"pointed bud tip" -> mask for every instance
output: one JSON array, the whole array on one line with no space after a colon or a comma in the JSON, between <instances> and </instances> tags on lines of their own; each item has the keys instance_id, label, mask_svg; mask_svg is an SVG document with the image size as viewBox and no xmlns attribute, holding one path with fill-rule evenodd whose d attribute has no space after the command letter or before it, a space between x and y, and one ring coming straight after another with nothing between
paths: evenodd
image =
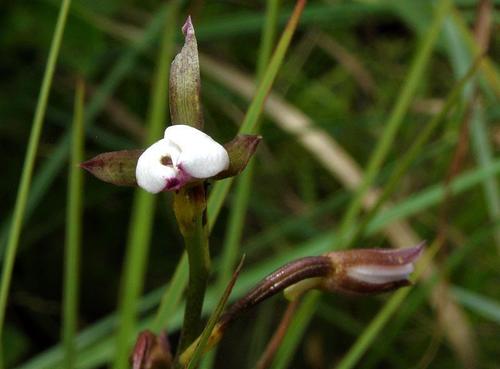
<instances>
[{"instance_id":1,"label":"pointed bud tip","mask_svg":"<svg viewBox=\"0 0 500 369\"><path fill-rule=\"evenodd\" d=\"M333 252L327 254L331 259L335 272L324 280L323 286L326 290L362 294L382 293L406 286L411 285L409 278L410 274L414 271L414 265L422 253L426 242L422 242L416 246L400 249L357 249Z\"/></svg>"},{"instance_id":2,"label":"pointed bud tip","mask_svg":"<svg viewBox=\"0 0 500 369\"><path fill-rule=\"evenodd\" d=\"M182 28L182 31L185 37L191 36L195 34L194 28L192 22L191 17L189 14Z\"/></svg>"},{"instance_id":3,"label":"pointed bud tip","mask_svg":"<svg viewBox=\"0 0 500 369\"><path fill-rule=\"evenodd\" d=\"M425 247L426 243L426 241L424 240L415 246L396 250L393 250L394 254L398 256L399 263L402 264L412 263L416 261L421 255Z\"/></svg>"},{"instance_id":4,"label":"pointed bud tip","mask_svg":"<svg viewBox=\"0 0 500 369\"><path fill-rule=\"evenodd\" d=\"M79 167L91 173L92 173L92 170L97 167L102 167L105 165L104 164L103 160L94 158L93 158L79 164Z\"/></svg>"},{"instance_id":5,"label":"pointed bud tip","mask_svg":"<svg viewBox=\"0 0 500 369\"><path fill-rule=\"evenodd\" d=\"M255 150L255 149L262 139L262 136L258 135L242 135L238 136L240 138L239 143L239 144L243 146L247 146L250 150Z\"/></svg>"},{"instance_id":6,"label":"pointed bud tip","mask_svg":"<svg viewBox=\"0 0 500 369\"><path fill-rule=\"evenodd\" d=\"M261 135L249 135L250 139L255 145L259 143L263 138Z\"/></svg>"},{"instance_id":7,"label":"pointed bud tip","mask_svg":"<svg viewBox=\"0 0 500 369\"><path fill-rule=\"evenodd\" d=\"M230 162L229 166L226 170L219 173L214 179L222 179L234 176L242 172L255 152L258 145L262 139L263 136L240 134L231 141L225 144L224 146L229 156Z\"/></svg>"},{"instance_id":8,"label":"pointed bud tip","mask_svg":"<svg viewBox=\"0 0 500 369\"><path fill-rule=\"evenodd\" d=\"M135 170L138 158L144 150L124 150L120 151L102 153L86 161L79 164L79 167L85 170L102 181L121 186L136 186Z\"/></svg>"}]
</instances>

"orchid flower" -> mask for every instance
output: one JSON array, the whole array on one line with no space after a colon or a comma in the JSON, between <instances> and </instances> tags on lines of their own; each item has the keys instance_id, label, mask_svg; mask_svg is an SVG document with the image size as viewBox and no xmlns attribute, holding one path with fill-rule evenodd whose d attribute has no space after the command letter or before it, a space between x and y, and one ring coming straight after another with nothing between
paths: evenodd
<instances>
[{"instance_id":1,"label":"orchid flower","mask_svg":"<svg viewBox=\"0 0 500 369\"><path fill-rule=\"evenodd\" d=\"M198 53L194 28L189 16L182 29L185 36L185 44L172 63L170 71L169 90L169 102L172 125L165 129L164 137L144 150L125 150L103 153L81 164L82 167L101 180L118 186L139 186L150 193L158 193L164 191L176 191L188 184L209 179L217 180L235 176L244 170L262 138L257 135L239 134L231 141L222 146L201 130L203 126L203 120L200 96L200 79Z\"/></svg>"},{"instance_id":2,"label":"orchid flower","mask_svg":"<svg viewBox=\"0 0 500 369\"><path fill-rule=\"evenodd\" d=\"M149 192L154 193L177 190L192 182L207 179L213 179L218 180L238 175L245 168L261 140L261 136L251 135L238 135L231 141L222 146L200 130L189 126L177 124L166 128L164 138L153 144L145 150L126 150L102 153L80 165L85 169L101 180L118 186L139 186Z\"/></svg>"},{"instance_id":3,"label":"orchid flower","mask_svg":"<svg viewBox=\"0 0 500 369\"><path fill-rule=\"evenodd\" d=\"M228 154L225 148L203 132L190 126L177 124L169 127L165 131L164 138L158 141L145 150L139 158L136 167L136 176L137 184L148 192L155 193L166 191L177 190L193 180L210 178L228 168L230 162Z\"/></svg>"}]
</instances>

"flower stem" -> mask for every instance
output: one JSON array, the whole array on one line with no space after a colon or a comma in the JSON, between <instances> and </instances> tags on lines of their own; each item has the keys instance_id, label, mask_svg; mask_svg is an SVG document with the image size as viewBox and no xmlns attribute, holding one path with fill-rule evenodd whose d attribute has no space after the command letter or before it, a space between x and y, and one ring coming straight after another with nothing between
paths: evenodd
<instances>
[{"instance_id":1,"label":"flower stem","mask_svg":"<svg viewBox=\"0 0 500 369\"><path fill-rule=\"evenodd\" d=\"M196 339L200 332L200 321L204 298L210 266L208 234L208 229L206 219L206 195L204 185L202 184L180 190L174 197L174 210L185 244L188 255L190 272L186 299L186 303L183 327L177 352L181 352L186 348Z\"/></svg>"}]
</instances>

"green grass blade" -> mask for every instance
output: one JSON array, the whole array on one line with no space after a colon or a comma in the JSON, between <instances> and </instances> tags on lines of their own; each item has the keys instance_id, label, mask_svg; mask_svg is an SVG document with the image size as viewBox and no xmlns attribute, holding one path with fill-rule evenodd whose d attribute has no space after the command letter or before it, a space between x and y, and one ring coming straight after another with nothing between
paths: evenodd
<instances>
[{"instance_id":1,"label":"green grass blade","mask_svg":"<svg viewBox=\"0 0 500 369\"><path fill-rule=\"evenodd\" d=\"M255 160L251 159L244 172L240 174L237 180L233 205L229 217L227 229L224 241L220 267L217 279L218 290L223 291L224 287L229 281L231 277L231 273L238 258L238 253L244 226L245 218L251 193L251 189ZM273 48L278 16L280 0L269 0L266 5L266 15L257 64L257 80L260 81L269 63ZM208 369L212 368L217 350L215 347L204 359L201 368ZM254 133L259 132L257 127Z\"/></svg>"},{"instance_id":2,"label":"green grass blade","mask_svg":"<svg viewBox=\"0 0 500 369\"><path fill-rule=\"evenodd\" d=\"M434 19L420 46L412 63L408 77L403 86L398 99L391 113L387 124L382 136L373 153L363 176L362 182L347 210L342 220L339 233L341 238L336 239L336 243L340 242L342 248L350 246L350 240L346 238L354 227L355 220L362 205L362 200L371 186L393 142L396 133L412 100L421 79L426 66L430 58L433 47L436 41L448 10L451 4L449 1L445 0L440 3L436 11ZM292 343L300 339L294 334L302 335L304 330L298 330L291 333L287 334L282 344L284 347L297 348ZM273 365L272 369L284 368L285 363L281 362Z\"/></svg>"},{"instance_id":3,"label":"green grass blade","mask_svg":"<svg viewBox=\"0 0 500 369\"><path fill-rule=\"evenodd\" d=\"M478 165L483 168L488 167L494 159L493 149L491 143L483 107L481 103L478 101L473 109L471 124L471 139L474 152ZM490 218L493 221L500 219L500 192L497 178L491 177L484 180L483 184L483 189L486 201L486 206L488 210ZM494 235L498 253L500 253L500 228Z\"/></svg>"},{"instance_id":4,"label":"green grass blade","mask_svg":"<svg viewBox=\"0 0 500 369\"><path fill-rule=\"evenodd\" d=\"M362 181L347 211L342 220L340 234L341 232L341 242L346 242L345 247L349 247L350 241L344 239L348 231L352 229L357 216L362 206L362 201L375 179L394 141L396 133L400 126L421 81L426 67L429 61L435 44L437 40L447 14L452 3L448 0L442 0L437 7L433 20L419 47L411 66L408 76L404 83L398 98L391 112L383 133L376 147L370 157L370 160L364 172Z\"/></svg>"},{"instance_id":5,"label":"green grass blade","mask_svg":"<svg viewBox=\"0 0 500 369\"><path fill-rule=\"evenodd\" d=\"M443 275L446 275L451 273L460 266L462 262L467 261L467 256L473 250L482 246L487 239L494 231L496 225L481 228L470 236L467 242L451 254L438 272L434 274L424 282L418 284L412 289L414 290L399 310L391 324L384 329L384 334L378 337L380 345L377 346L378 350L372 352L372 355L365 362L364 368L371 368L377 365L378 361L384 358L387 349L391 347L393 341L396 337L407 321L411 320L418 308L423 304L433 288Z\"/></svg>"},{"instance_id":6,"label":"green grass blade","mask_svg":"<svg viewBox=\"0 0 500 369\"><path fill-rule=\"evenodd\" d=\"M301 26L308 25L317 25L322 24L329 25L334 24L340 27L353 23L368 16L382 16L390 13L390 7L386 4L382 2L359 3L351 2L317 3L311 2L306 7L301 18ZM210 20L199 25L197 29L198 38L200 42L209 41L230 37L235 37L259 32L265 22L263 12L249 12L243 11L229 17L223 17ZM278 26L285 25L292 12L290 8L283 7L278 16Z\"/></svg>"},{"instance_id":7,"label":"green grass blade","mask_svg":"<svg viewBox=\"0 0 500 369\"><path fill-rule=\"evenodd\" d=\"M414 160L423 149L423 145L427 142L439 124L443 122L452 108L456 105L456 100L460 95L468 81L472 78L480 64L481 59L479 57L475 62L468 70L466 74L457 82L448 95L441 111L424 126L415 139L410 147L400 159L385 184L382 193L375 204L370 210L356 230L351 240L356 240L356 237L362 233L365 227L376 214L384 203L390 196L396 188Z\"/></svg>"},{"instance_id":8,"label":"green grass blade","mask_svg":"<svg viewBox=\"0 0 500 369\"><path fill-rule=\"evenodd\" d=\"M119 308L120 314L120 321L117 336L116 350L113 368L118 369L124 369L128 366L129 346L135 334L135 323L139 297L142 291L150 242L156 203L156 197L138 188L135 194L125 261L124 273L122 278L121 297ZM177 2L172 2L169 7L161 44L161 48L157 62L157 70L154 80L148 126L147 144L154 142L160 137L166 121L168 96L168 78L174 46L174 36L178 6Z\"/></svg>"},{"instance_id":9,"label":"green grass blade","mask_svg":"<svg viewBox=\"0 0 500 369\"><path fill-rule=\"evenodd\" d=\"M189 274L187 254L184 252L177 266L173 276L170 281L169 285L164 294L159 305L154 323L151 328L158 333L162 329L168 329L169 320L173 315L179 304L188 281Z\"/></svg>"},{"instance_id":10,"label":"green grass blade","mask_svg":"<svg viewBox=\"0 0 500 369\"><path fill-rule=\"evenodd\" d=\"M328 232L297 245L292 249L287 249L273 256L256 267L243 271L235 288L232 297L239 297L258 280L274 269L293 259L309 255L321 254L330 250L332 243L336 244L336 232ZM395 204L391 210L374 219L366 229L366 236L375 234L381 230L389 223L395 219L405 219L420 213L441 202L445 192L444 185L440 183L425 189L399 204ZM110 338L112 329L117 324L113 314L80 334L77 337L79 357L86 357L89 348L98 352L100 356L99 366L108 361L112 357L114 341ZM474 169L458 176L450 184L451 194L456 196L480 184L483 179L489 176L494 176L500 174L500 158L488 168ZM19 369L39 369L44 368L51 369L61 364L62 356L60 346L56 346L46 352L41 354L18 368ZM161 300L161 291L156 291L143 297L141 311L153 308ZM182 304L180 304L170 316L168 328L170 332L178 329L182 320ZM207 291L206 311L211 311L215 303L214 289L212 288ZM154 322L148 322L140 325L150 327ZM78 367L87 368L92 366L84 366L79 360ZM170 284L167 288L174 288Z\"/></svg>"},{"instance_id":11,"label":"green grass blade","mask_svg":"<svg viewBox=\"0 0 500 369\"><path fill-rule=\"evenodd\" d=\"M70 0L63 0L60 9L55 29L52 40L47 63L34 117L20 182L11 225L2 272L2 278L0 288L0 345L2 344L1 335L3 331L9 289L17 250L28 198L33 172L36 155L41 134L50 90L62 40L66 23L68 13L71 2ZM3 347L0 347L0 367L3 367L1 351Z\"/></svg>"},{"instance_id":12,"label":"green grass blade","mask_svg":"<svg viewBox=\"0 0 500 369\"><path fill-rule=\"evenodd\" d=\"M407 296L411 290L409 287L395 292L388 301L359 337L355 343L337 366L336 369L346 369L354 367L380 331L385 325Z\"/></svg>"},{"instance_id":13,"label":"green grass blade","mask_svg":"<svg viewBox=\"0 0 500 369\"><path fill-rule=\"evenodd\" d=\"M276 353L275 358L270 369L287 368L293 359L293 355L300 343L300 340L313 317L320 298L320 292L313 291L308 293L297 310L287 331L285 338Z\"/></svg>"},{"instance_id":14,"label":"green grass blade","mask_svg":"<svg viewBox=\"0 0 500 369\"><path fill-rule=\"evenodd\" d=\"M213 311L200 337L196 342L197 342L194 352L187 366L187 369L193 369L197 368L200 359L203 354L211 336L215 326L223 312L225 306L235 284L244 262L244 256L233 274L220 299L217 305Z\"/></svg>"},{"instance_id":15,"label":"green grass blade","mask_svg":"<svg viewBox=\"0 0 500 369\"><path fill-rule=\"evenodd\" d=\"M438 204L444 197L446 192L443 184L429 186L426 190L407 198L404 202L378 214L367 226L367 234L372 234L381 229L380 226L391 222L397 219L403 219L412 214L416 214L424 209ZM479 168L466 172L461 175L456 177L449 185L448 190L451 195L456 195L466 190L471 188L487 178L497 176L500 169L500 160L497 159L487 167L483 168Z\"/></svg>"},{"instance_id":16,"label":"green grass blade","mask_svg":"<svg viewBox=\"0 0 500 369\"><path fill-rule=\"evenodd\" d=\"M162 27L165 21L167 6L162 6L157 12L145 30L141 39L131 45L118 60L104 81L93 96L86 108L85 126L88 130L93 125L93 121L101 111L107 99L115 90L135 65L141 52L153 43L161 32ZM26 217L30 216L47 191L54 180L57 174L63 167L69 151L71 137L69 129L60 140L45 163L44 163L33 181L32 190L27 200L26 213ZM2 229L2 234L0 237L0 248L4 245L3 241L7 239L8 226L10 223L8 219ZM1 249L0 250L0 256L4 255Z\"/></svg>"},{"instance_id":17,"label":"green grass blade","mask_svg":"<svg viewBox=\"0 0 500 369\"><path fill-rule=\"evenodd\" d=\"M362 205L362 201L373 182L382 165L384 160L388 153L394 140L397 130L401 124L423 75L426 66L430 58L434 46L437 40L441 28L451 4L449 0L443 0L437 7L433 21L422 41L420 45L398 99L390 115L388 122L380 140L375 149L364 173L362 181L342 220L339 233L339 237L335 242L334 247L339 246L338 242L342 248L349 247L352 240L354 224ZM305 330L298 330L287 334L282 344L283 347L287 347L291 350L295 350L294 342L298 341L301 337L296 337L295 334L302 335ZM280 362L272 365L272 369L285 368L286 362ZM313 308L311 314L315 313ZM288 351L289 354L295 351ZM351 235L351 239L346 237ZM312 301L311 304L316 305Z\"/></svg>"},{"instance_id":18,"label":"green grass blade","mask_svg":"<svg viewBox=\"0 0 500 369\"><path fill-rule=\"evenodd\" d=\"M452 293L456 298L459 303L468 308L475 313L486 319L490 320L500 325L500 304L496 301L465 289L457 286L452 287Z\"/></svg>"},{"instance_id":19,"label":"green grass blade","mask_svg":"<svg viewBox=\"0 0 500 369\"><path fill-rule=\"evenodd\" d=\"M83 81L79 80L77 84L74 115L70 165L69 174L66 231L66 239L64 288L63 299L64 297L63 314L63 332L62 337L65 349L65 368L69 369L74 368L76 347L75 346L75 336L77 329L78 319L80 247L82 231L81 228L81 223L83 188L83 173L79 165L83 160L84 122L84 97L85 93Z\"/></svg>"},{"instance_id":20,"label":"green grass blade","mask_svg":"<svg viewBox=\"0 0 500 369\"><path fill-rule=\"evenodd\" d=\"M266 10L264 26L262 34L257 63L257 80L260 81L268 65L274 48L275 38L278 20L280 4L281 0L271 0L266 3Z\"/></svg>"},{"instance_id":21,"label":"green grass blade","mask_svg":"<svg viewBox=\"0 0 500 369\"><path fill-rule=\"evenodd\" d=\"M488 166L492 161L494 156L492 146L490 139L483 107L480 99L474 99L474 92L480 85L475 81L471 81L463 92L463 101L473 105L472 117L470 122L471 144L477 162L479 166L484 167ZM467 34L460 29L458 25L458 16L455 12L455 17L448 19L445 30L446 43L450 61L454 69L456 75L463 75L474 54L468 46ZM489 215L493 222L500 217L500 192L497 180L493 177L484 180L483 185L485 200ZM500 230L494 236L498 251L500 253ZM487 83L482 87L492 94ZM492 79L489 84L494 84L494 79Z\"/></svg>"},{"instance_id":22,"label":"green grass blade","mask_svg":"<svg viewBox=\"0 0 500 369\"><path fill-rule=\"evenodd\" d=\"M270 91L288 48L293 35L297 27L305 2L304 0L299 0L279 41L272 57L253 98L240 128L239 133L244 133L251 134L255 132L267 96ZM233 179L231 178L216 183L210 195L208 202L208 209L209 225L213 225L219 213Z\"/></svg>"}]
</instances>

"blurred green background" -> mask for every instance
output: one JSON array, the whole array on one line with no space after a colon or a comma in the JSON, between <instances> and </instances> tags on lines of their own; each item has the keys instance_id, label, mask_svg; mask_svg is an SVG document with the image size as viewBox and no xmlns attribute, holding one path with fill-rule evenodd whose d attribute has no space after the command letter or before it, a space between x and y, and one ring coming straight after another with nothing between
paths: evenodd
<instances>
[{"instance_id":1,"label":"blurred green background","mask_svg":"<svg viewBox=\"0 0 500 369\"><path fill-rule=\"evenodd\" d=\"M489 45L487 56L428 140L411 156L411 167L395 180L390 206L379 208L364 225L365 212L355 220L364 230L353 247L402 247L406 241L427 239L430 244L441 232L446 240L436 257L432 283L421 281L407 296L378 335L355 360L355 368L497 368L500 349L500 218L499 176L500 170L500 79L497 71L500 54L500 1L456 0L446 8L435 42L430 43L430 54L418 60L440 1L309 1L275 82L270 103L264 108L261 130L264 139L257 152L249 201L237 254L247 253L247 260L233 297L240 295L276 267L299 256L319 254L329 249L361 177L392 118L401 121L371 187L386 188L397 166L424 127L442 110L447 97L484 45ZM158 1L108 0L94 1L72 0L37 154L36 165L9 295L3 339L5 366L24 368L57 368L61 363L61 311L65 237L68 154L62 143L72 127L75 79L81 76L87 85L85 159L105 151L142 147L163 26L165 3ZM175 45L182 45L180 26L188 14L193 16L201 59L202 94L206 131L222 143L232 139L247 110L261 52L260 45L266 17L265 1L192 1L182 3L175 18ZM3 3L0 15L0 146L2 150L0 192L0 245L3 258L27 143L60 3L52 0ZM115 321L108 319L117 309L134 191L105 184L85 174L79 318L78 368L105 368L113 356ZM345 355L391 296L356 298L323 294L302 328L290 335L298 339L274 367L307 368L333 368ZM139 318L141 323L153 314L183 251L182 242L171 208L171 194L158 196ZM287 305L281 295L267 302L233 325L221 343L213 366L219 368L253 368ZM233 185L211 235L214 287L221 255L232 231L228 220L238 200ZM276 12L276 42L290 14L294 1L280 1ZM179 304L167 328L175 343L181 318ZM209 310L220 295L214 289L209 296ZM423 68L408 82L416 64Z\"/></svg>"}]
</instances>

